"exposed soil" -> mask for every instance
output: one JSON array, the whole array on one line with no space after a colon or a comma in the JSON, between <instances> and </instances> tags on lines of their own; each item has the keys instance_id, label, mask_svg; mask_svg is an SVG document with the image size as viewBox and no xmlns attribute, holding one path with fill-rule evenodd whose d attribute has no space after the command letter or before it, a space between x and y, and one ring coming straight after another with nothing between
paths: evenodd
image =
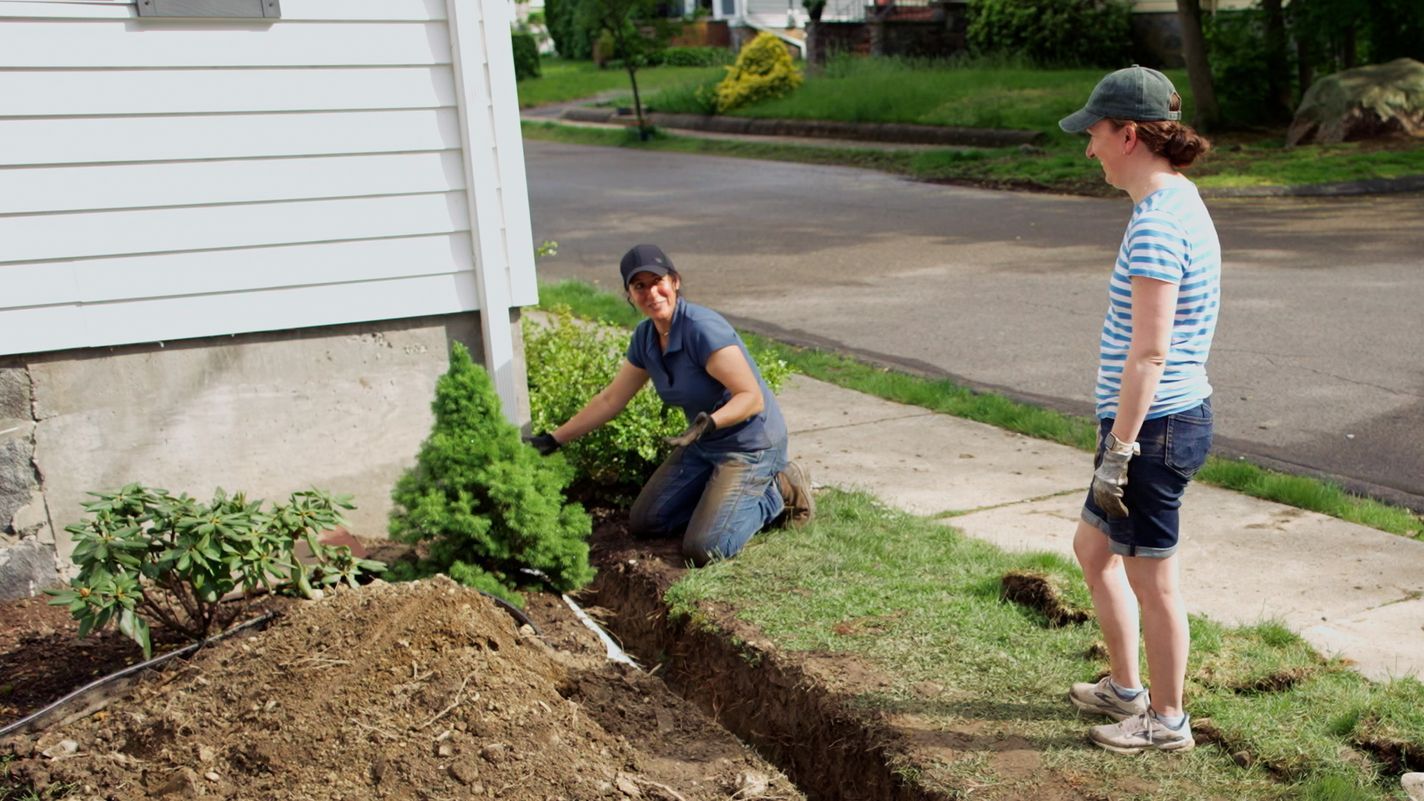
<instances>
[{"instance_id":1,"label":"exposed soil","mask_svg":"<svg viewBox=\"0 0 1424 801\"><path fill-rule=\"evenodd\" d=\"M542 632L537 636L484 596L442 578L408 584L376 583L315 602L294 602L271 628L223 641L168 669L148 672L127 694L93 715L0 743L0 753L14 753L10 782L39 789L63 783L73 798L407 799L484 797L508 799L798 799L804 797L775 769L649 675L605 660L603 645L555 595L530 595L527 612ZM16 678L3 710L11 720L70 688L137 658L137 649L107 634L75 645L67 615L33 600L7 607L0 642L5 675Z\"/></svg>"},{"instance_id":2,"label":"exposed soil","mask_svg":"<svg viewBox=\"0 0 1424 801\"><path fill-rule=\"evenodd\" d=\"M1098 780L1055 772L1042 763L1043 746L1007 730L1003 721L967 718L949 727L908 711L888 711L870 707L862 699L887 694L892 682L876 668L846 654L782 652L756 628L737 619L732 608L702 608L699 621L669 620L662 593L683 574L675 541L632 541L615 515L596 518L592 551L600 572L586 598L611 612L608 624L630 650L659 657L658 676L784 770L810 798L823 801L941 801L970 797L992 801L1096 801L1133 795L1131 788L1104 788ZM928 776L939 766L962 762L967 758L982 758L994 780L960 786ZM914 688L926 706L935 702L945 688L927 686ZM843 623L848 626L876 625L876 621L859 620Z\"/></svg>"},{"instance_id":3,"label":"exposed soil","mask_svg":"<svg viewBox=\"0 0 1424 801\"><path fill-rule=\"evenodd\" d=\"M162 671L149 672L99 712L0 742L14 788L66 787L70 798L348 799L467 798L670 801L777 799L896 801L961 798L1060 801L1129 797L1141 789L1048 768L1042 750L1066 744L1024 737L1007 720L963 717L949 723L914 712L941 702L948 690L926 681L910 702L882 710L865 699L891 696L892 682L877 667L845 654L783 652L729 608L703 608L697 622L669 619L662 593L684 573L676 540L632 541L621 513L593 507L596 583L579 597L587 612L603 621L650 673L607 661L603 644L556 595L530 593L524 610L539 629L537 636L484 596L442 578L409 584L376 583L315 602L267 599L282 616L268 629L232 637ZM140 658L137 647L112 633L77 642L67 612L32 599L0 607L0 725L15 719L82 684ZM1042 611L1049 626L1076 617L1048 583L1030 575L1005 582L1005 594ZM980 765L970 786L942 771L968 760ZM885 620L861 618L839 624L851 631L881 626ZM1209 720L1200 720L1198 739L1221 742Z\"/></svg>"}]
</instances>

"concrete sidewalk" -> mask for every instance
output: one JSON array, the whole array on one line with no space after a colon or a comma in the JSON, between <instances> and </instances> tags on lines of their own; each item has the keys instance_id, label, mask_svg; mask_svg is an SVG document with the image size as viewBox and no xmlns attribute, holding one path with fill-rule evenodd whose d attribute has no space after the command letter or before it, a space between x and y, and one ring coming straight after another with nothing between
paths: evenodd
<instances>
[{"instance_id":1,"label":"concrete sidewalk","mask_svg":"<svg viewBox=\"0 0 1424 801\"><path fill-rule=\"evenodd\" d=\"M1408 675L1424 676L1424 543L1317 514L1195 483L1183 503L1181 560L1188 611L1228 624L1248 624L1272 619L1284 622L1322 652L1352 659L1364 675L1380 680ZM802 376L794 376L778 396L791 431L791 455L810 467L815 484L864 489L890 505L924 517L957 512L944 523L1008 550L1053 551L1072 558L1071 542L1092 470L1089 453L1012 433L983 424L886 401Z\"/></svg>"}]
</instances>

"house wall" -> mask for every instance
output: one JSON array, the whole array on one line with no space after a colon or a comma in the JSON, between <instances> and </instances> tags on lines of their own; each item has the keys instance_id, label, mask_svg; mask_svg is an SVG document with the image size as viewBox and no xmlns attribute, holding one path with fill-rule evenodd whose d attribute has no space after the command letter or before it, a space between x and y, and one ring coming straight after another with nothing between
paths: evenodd
<instances>
[{"instance_id":1,"label":"house wall","mask_svg":"<svg viewBox=\"0 0 1424 801\"><path fill-rule=\"evenodd\" d=\"M280 21L138 19L130 4L0 2L0 149L8 166L0 213L0 353L22 353L478 310L470 196L477 190L466 177L445 0L286 0ZM524 247L514 265L502 264L515 306L536 302L531 253ZM481 108L476 123L489 127L488 110ZM504 223L489 210L492 227Z\"/></svg>"},{"instance_id":2,"label":"house wall","mask_svg":"<svg viewBox=\"0 0 1424 801\"><path fill-rule=\"evenodd\" d=\"M55 581L73 549L65 527L80 521L88 492L139 482L208 500L217 486L267 500L285 500L290 493L313 486L354 496L357 509L347 514L353 533L384 537L392 488L430 430L434 383L446 367L450 343L460 340L478 355L482 347L479 322L475 315L461 314L185 340L171 343L75 350L0 358L0 386L8 387L0 415L0 466L0 519L5 524L0 557L0 598L27 595Z\"/></svg>"},{"instance_id":3,"label":"house wall","mask_svg":"<svg viewBox=\"0 0 1424 801\"><path fill-rule=\"evenodd\" d=\"M63 527L80 519L84 493L137 480L205 498L218 486L273 500L310 486L356 495L355 533L383 534L391 487L428 432L434 379L445 370L450 341L465 341L490 370L512 420L529 417L516 308L538 301L509 40L508 0L283 0L281 20L139 19L131 1L0 0L0 149L6 165L0 201L0 598L32 593L64 571L71 548Z\"/></svg>"}]
</instances>

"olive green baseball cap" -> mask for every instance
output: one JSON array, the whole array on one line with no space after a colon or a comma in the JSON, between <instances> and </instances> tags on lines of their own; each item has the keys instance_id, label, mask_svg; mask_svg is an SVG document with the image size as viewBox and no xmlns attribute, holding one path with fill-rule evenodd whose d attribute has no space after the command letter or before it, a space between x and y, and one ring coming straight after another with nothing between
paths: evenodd
<instances>
[{"instance_id":1,"label":"olive green baseball cap","mask_svg":"<svg viewBox=\"0 0 1424 801\"><path fill-rule=\"evenodd\" d=\"M1108 74L1096 85L1084 107L1059 121L1060 128L1069 133L1081 133L1103 118L1140 121L1180 120L1180 98L1170 80L1161 72L1136 65Z\"/></svg>"}]
</instances>

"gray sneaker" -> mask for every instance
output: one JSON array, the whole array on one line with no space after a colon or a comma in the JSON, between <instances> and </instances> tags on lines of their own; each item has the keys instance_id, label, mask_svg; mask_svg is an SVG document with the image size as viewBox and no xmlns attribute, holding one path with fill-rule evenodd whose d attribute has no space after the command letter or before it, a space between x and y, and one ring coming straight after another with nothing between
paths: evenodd
<instances>
[{"instance_id":1,"label":"gray sneaker","mask_svg":"<svg viewBox=\"0 0 1424 801\"><path fill-rule=\"evenodd\" d=\"M778 487L784 499L785 511L781 521L783 525L797 529L810 521L815 515L815 501L808 472L795 461L791 461L783 471L777 475Z\"/></svg>"},{"instance_id":2,"label":"gray sneaker","mask_svg":"<svg viewBox=\"0 0 1424 801\"><path fill-rule=\"evenodd\" d=\"M1073 685L1068 693L1071 703L1081 711L1104 715L1118 721L1139 715L1147 711L1149 705L1148 694L1145 690L1130 700L1123 700L1110 685L1110 677L1105 677L1097 683L1078 682Z\"/></svg>"},{"instance_id":3,"label":"gray sneaker","mask_svg":"<svg viewBox=\"0 0 1424 801\"><path fill-rule=\"evenodd\" d=\"M1107 750L1119 753L1136 753L1149 750L1172 752L1183 752L1191 750L1195 744L1191 729L1189 716L1180 729L1172 729L1160 722L1154 711L1150 710L1116 723L1097 726L1090 729L1089 738L1096 745Z\"/></svg>"}]
</instances>

